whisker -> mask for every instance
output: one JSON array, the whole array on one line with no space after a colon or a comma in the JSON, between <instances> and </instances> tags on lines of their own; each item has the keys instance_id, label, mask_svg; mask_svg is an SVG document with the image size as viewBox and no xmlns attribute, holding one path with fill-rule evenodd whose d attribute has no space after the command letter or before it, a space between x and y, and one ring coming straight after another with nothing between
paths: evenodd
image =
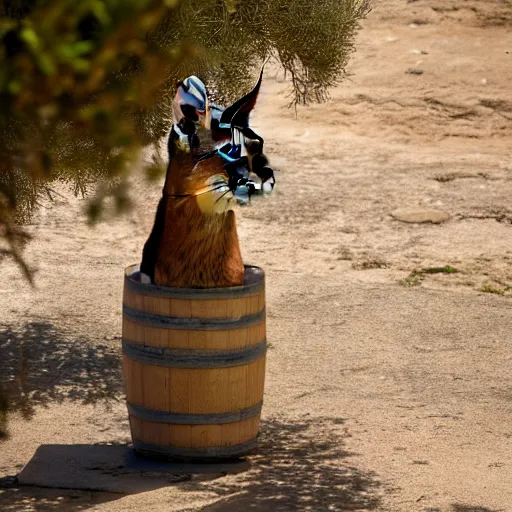
<instances>
[{"instance_id":1,"label":"whisker","mask_svg":"<svg viewBox=\"0 0 512 512\"><path fill-rule=\"evenodd\" d=\"M228 185L227 184L223 184L216 187L209 187L205 189L198 189L200 190L192 194L188 194L191 196L195 196L202 195L204 194L213 192L220 189L221 189Z\"/></svg>"},{"instance_id":2,"label":"whisker","mask_svg":"<svg viewBox=\"0 0 512 512\"><path fill-rule=\"evenodd\" d=\"M227 187L227 184L223 184L216 187L212 187L205 190L194 195L201 195L203 194L215 192L215 191L223 189Z\"/></svg>"},{"instance_id":3,"label":"whisker","mask_svg":"<svg viewBox=\"0 0 512 512\"><path fill-rule=\"evenodd\" d=\"M213 181L212 186L215 186L223 184L227 184L227 181L225 180L219 180L214 182Z\"/></svg>"},{"instance_id":4,"label":"whisker","mask_svg":"<svg viewBox=\"0 0 512 512\"><path fill-rule=\"evenodd\" d=\"M215 200L215 204L219 201L225 196L229 193L231 193L231 190L229 190L227 191L220 196L220 197Z\"/></svg>"},{"instance_id":5,"label":"whisker","mask_svg":"<svg viewBox=\"0 0 512 512\"><path fill-rule=\"evenodd\" d=\"M199 189L199 191L195 193L189 194L167 194L168 196L173 197L180 197L185 199L187 198L205 194L214 192L217 190L223 189L229 186L227 182L218 180L220 181L215 182L211 185L205 189Z\"/></svg>"}]
</instances>

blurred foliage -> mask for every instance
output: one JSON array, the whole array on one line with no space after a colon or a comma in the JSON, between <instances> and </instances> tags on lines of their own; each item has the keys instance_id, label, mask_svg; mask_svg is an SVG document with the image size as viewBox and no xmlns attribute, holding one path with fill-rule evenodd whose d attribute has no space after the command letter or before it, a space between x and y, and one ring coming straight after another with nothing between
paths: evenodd
<instances>
[{"instance_id":1,"label":"blurred foliage","mask_svg":"<svg viewBox=\"0 0 512 512\"><path fill-rule=\"evenodd\" d=\"M44 196L52 199L54 183L68 184L76 194L96 193L89 203L89 219L94 222L101 216L104 200L113 196L118 211L124 211L130 204L126 181L127 170L137 157L142 146L154 143L168 132L171 120L171 103L177 81L191 74L197 74L207 83L211 97L217 102L226 102L247 91L254 79L254 73L267 58L277 61L291 78L293 104L325 100L328 89L341 78L350 53L359 21L369 11L368 0L221 0L0 0L0 238L7 242L0 249L0 254L14 257L30 280L31 274L20 253L29 237L20 226L27 221Z\"/></svg>"}]
</instances>

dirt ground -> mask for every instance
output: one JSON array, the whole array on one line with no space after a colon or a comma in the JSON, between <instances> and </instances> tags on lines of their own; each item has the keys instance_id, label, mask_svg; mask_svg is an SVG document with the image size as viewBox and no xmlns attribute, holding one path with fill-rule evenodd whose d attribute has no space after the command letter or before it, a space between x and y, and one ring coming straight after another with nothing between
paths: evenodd
<instances>
[{"instance_id":1,"label":"dirt ground","mask_svg":"<svg viewBox=\"0 0 512 512\"><path fill-rule=\"evenodd\" d=\"M128 495L18 487L10 480L44 443L113 443L130 441L120 368L122 268L137 261L151 225L161 185L136 180L138 203L130 216L90 229L82 221L83 201L60 197L50 209L43 209L31 227L36 237L26 255L39 269L36 292L29 289L14 266L4 265L1 297L0 368L17 412L10 420L10 437L0 449L0 510L216 511L371 510L398 512L512 512L512 318L510 313L512 290L512 0L390 0L377 2L359 35L346 80L333 91L329 103L287 110L286 84L280 75L268 72L254 122L267 141L267 151L280 171L274 195L238 212L240 238L246 262L262 266L266 272L269 352L261 446L248 471L232 477L198 478L142 494ZM414 214L444 222L404 223ZM20 345L24 352L25 366L20 366Z\"/></svg>"}]
</instances>

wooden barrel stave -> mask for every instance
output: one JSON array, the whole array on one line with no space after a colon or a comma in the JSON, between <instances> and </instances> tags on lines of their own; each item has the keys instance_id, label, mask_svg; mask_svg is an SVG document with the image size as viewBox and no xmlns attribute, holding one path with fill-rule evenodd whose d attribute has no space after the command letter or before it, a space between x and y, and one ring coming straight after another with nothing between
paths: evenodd
<instances>
[{"instance_id":1,"label":"wooden barrel stave","mask_svg":"<svg viewBox=\"0 0 512 512\"><path fill-rule=\"evenodd\" d=\"M169 368L142 364L131 360L124 355L124 362L127 402L136 406L168 412L199 414L228 413L254 406L261 402L263 391L265 367L265 358L263 357L254 363L226 368L207 369ZM155 393L155 390L166 390L166 393Z\"/></svg>"},{"instance_id":2,"label":"wooden barrel stave","mask_svg":"<svg viewBox=\"0 0 512 512\"><path fill-rule=\"evenodd\" d=\"M240 455L253 447L258 433L265 372L265 348L264 285L262 272L259 280L250 284L239 294L237 289L189 290L159 288L157 296L151 295L153 287L125 281L123 327L123 363L128 404L137 409L130 414L130 424L135 447L139 451L154 455L185 458L218 457ZM199 424L174 424L178 414L186 415L178 421L198 420ZM234 422L231 416L249 411L250 415ZM214 367L187 367L196 361L200 364Z\"/></svg>"}]
</instances>

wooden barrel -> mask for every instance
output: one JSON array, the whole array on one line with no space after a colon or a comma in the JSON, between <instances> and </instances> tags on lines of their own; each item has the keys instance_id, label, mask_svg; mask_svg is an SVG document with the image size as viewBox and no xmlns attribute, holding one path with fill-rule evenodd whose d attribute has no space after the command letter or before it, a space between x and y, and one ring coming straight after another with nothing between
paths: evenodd
<instances>
[{"instance_id":1,"label":"wooden barrel","mask_svg":"<svg viewBox=\"0 0 512 512\"><path fill-rule=\"evenodd\" d=\"M255 266L246 266L244 285L236 287L205 289L171 288L141 283L138 266L133 265L125 270L123 305L123 367L132 438L135 450L146 455L184 459L202 459L236 457L247 453L256 446L264 388L266 344L264 272Z\"/></svg>"}]
</instances>

